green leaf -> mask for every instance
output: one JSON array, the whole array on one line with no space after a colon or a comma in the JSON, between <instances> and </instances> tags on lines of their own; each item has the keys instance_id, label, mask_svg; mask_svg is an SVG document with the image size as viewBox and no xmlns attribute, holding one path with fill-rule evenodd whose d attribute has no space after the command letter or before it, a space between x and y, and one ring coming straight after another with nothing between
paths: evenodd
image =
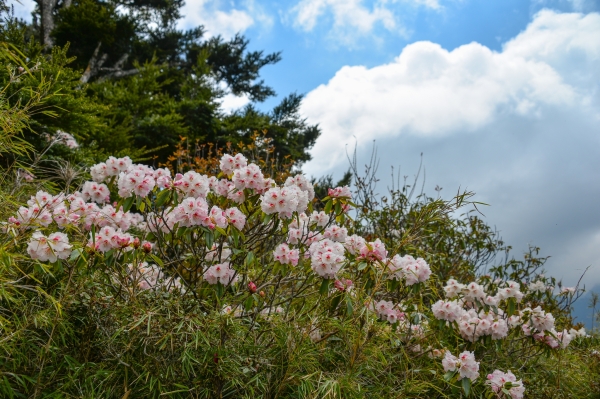
<instances>
[{"instance_id":1,"label":"green leaf","mask_svg":"<svg viewBox=\"0 0 600 399\"><path fill-rule=\"evenodd\" d=\"M94 224L91 225L91 229L92 241L93 245L95 245L95 235L96 225Z\"/></svg>"},{"instance_id":2,"label":"green leaf","mask_svg":"<svg viewBox=\"0 0 600 399\"><path fill-rule=\"evenodd\" d=\"M244 307L247 311L251 310L254 304L254 298L251 296L249 296L244 302Z\"/></svg>"},{"instance_id":3,"label":"green leaf","mask_svg":"<svg viewBox=\"0 0 600 399\"><path fill-rule=\"evenodd\" d=\"M164 189L158 193L156 201L156 206L159 207L163 206L168 199L169 199L171 192L170 190Z\"/></svg>"},{"instance_id":4,"label":"green leaf","mask_svg":"<svg viewBox=\"0 0 600 399\"><path fill-rule=\"evenodd\" d=\"M205 234L204 234L207 247L210 249L211 249L214 241L214 237L213 233L209 231L210 232L205 232Z\"/></svg>"},{"instance_id":5,"label":"green leaf","mask_svg":"<svg viewBox=\"0 0 600 399\"><path fill-rule=\"evenodd\" d=\"M348 316L352 315L353 311L353 304L350 295L346 295L345 302L346 300L346 312Z\"/></svg>"},{"instance_id":6,"label":"green leaf","mask_svg":"<svg viewBox=\"0 0 600 399\"><path fill-rule=\"evenodd\" d=\"M69 261L73 261L81 255L83 251L82 248L78 248L74 250L73 250L71 254L70 253Z\"/></svg>"},{"instance_id":7,"label":"green leaf","mask_svg":"<svg viewBox=\"0 0 600 399\"><path fill-rule=\"evenodd\" d=\"M235 247L239 246L239 236L238 231L235 227L231 227L230 230L233 243Z\"/></svg>"},{"instance_id":8,"label":"green leaf","mask_svg":"<svg viewBox=\"0 0 600 399\"><path fill-rule=\"evenodd\" d=\"M445 381L449 381L448 382L453 378L456 373L456 371L449 371L445 373L443 377Z\"/></svg>"},{"instance_id":9,"label":"green leaf","mask_svg":"<svg viewBox=\"0 0 600 399\"><path fill-rule=\"evenodd\" d=\"M324 295L328 293L329 289L330 280L328 279L323 279L321 286L319 291L321 295Z\"/></svg>"},{"instance_id":10,"label":"green leaf","mask_svg":"<svg viewBox=\"0 0 600 399\"><path fill-rule=\"evenodd\" d=\"M227 236L227 234L225 230L218 226L215 226L215 230L219 232L221 235L226 236Z\"/></svg>"},{"instance_id":11,"label":"green leaf","mask_svg":"<svg viewBox=\"0 0 600 399\"><path fill-rule=\"evenodd\" d=\"M342 214L342 207L340 202L338 202L340 201L336 202L335 207L335 214L337 215Z\"/></svg>"},{"instance_id":12,"label":"green leaf","mask_svg":"<svg viewBox=\"0 0 600 399\"><path fill-rule=\"evenodd\" d=\"M332 298L331 305L331 309L330 307L331 312L335 311L335 310L338 306L342 298L342 294L340 293L339 293Z\"/></svg>"},{"instance_id":13,"label":"green leaf","mask_svg":"<svg viewBox=\"0 0 600 399\"><path fill-rule=\"evenodd\" d=\"M135 200L135 197L132 195L126 199L123 205L123 209L125 213L126 212L130 210Z\"/></svg>"},{"instance_id":14,"label":"green leaf","mask_svg":"<svg viewBox=\"0 0 600 399\"><path fill-rule=\"evenodd\" d=\"M272 214L265 214L263 218L263 224L265 225L269 223L273 216Z\"/></svg>"},{"instance_id":15,"label":"green leaf","mask_svg":"<svg viewBox=\"0 0 600 399\"><path fill-rule=\"evenodd\" d=\"M255 258L253 252L251 251L249 251L246 256L246 260L245 260L247 265L251 265L253 262Z\"/></svg>"},{"instance_id":16,"label":"green leaf","mask_svg":"<svg viewBox=\"0 0 600 399\"><path fill-rule=\"evenodd\" d=\"M358 267L358 271L362 271L363 270L367 267L367 263L366 262L362 262L360 263L359 263Z\"/></svg>"},{"instance_id":17,"label":"green leaf","mask_svg":"<svg viewBox=\"0 0 600 399\"><path fill-rule=\"evenodd\" d=\"M153 254L149 254L149 255L156 263L157 264L161 267L164 267L164 263L160 258Z\"/></svg>"},{"instance_id":18,"label":"green leaf","mask_svg":"<svg viewBox=\"0 0 600 399\"><path fill-rule=\"evenodd\" d=\"M333 201L332 200L328 200L326 204L324 210L325 213L328 214L330 213L333 205Z\"/></svg>"},{"instance_id":19,"label":"green leaf","mask_svg":"<svg viewBox=\"0 0 600 399\"><path fill-rule=\"evenodd\" d=\"M461 384L466 397L469 397L471 389L471 381L469 378L463 377L462 380Z\"/></svg>"},{"instance_id":20,"label":"green leaf","mask_svg":"<svg viewBox=\"0 0 600 399\"><path fill-rule=\"evenodd\" d=\"M514 298L509 298L508 303L508 307L507 311L508 317L512 316L515 312L516 303Z\"/></svg>"}]
</instances>

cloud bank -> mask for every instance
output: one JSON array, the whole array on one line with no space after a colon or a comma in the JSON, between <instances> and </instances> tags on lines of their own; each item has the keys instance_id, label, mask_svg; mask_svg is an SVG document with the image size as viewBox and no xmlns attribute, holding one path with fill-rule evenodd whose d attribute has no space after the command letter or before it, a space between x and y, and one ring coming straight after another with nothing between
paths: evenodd
<instances>
[{"instance_id":1,"label":"cloud bank","mask_svg":"<svg viewBox=\"0 0 600 399\"><path fill-rule=\"evenodd\" d=\"M187 0L181 11L183 17L179 23L179 28L183 29L203 25L210 36L215 36L220 35L229 38L239 32L243 32L254 23L254 20L247 11L234 8L227 11L221 10L217 1L205 0Z\"/></svg>"},{"instance_id":2,"label":"cloud bank","mask_svg":"<svg viewBox=\"0 0 600 399\"><path fill-rule=\"evenodd\" d=\"M405 30L399 20L398 5L418 7L423 7L435 10L442 8L437 0L376 0L370 5L361 0L301 0L289 11L294 27L306 32L313 31L321 20L330 20L332 28L329 35L337 41L341 41L347 44L354 44L354 37L369 34L376 28L380 27L388 31L405 34Z\"/></svg>"},{"instance_id":3,"label":"cloud bank","mask_svg":"<svg viewBox=\"0 0 600 399\"><path fill-rule=\"evenodd\" d=\"M571 280L576 276L563 273L595 264L590 273L590 281L600 281L600 214L597 203L600 198L600 131L600 14L558 13L544 9L536 15L524 31L503 45L501 52L495 52L477 43L471 43L449 51L434 43L419 42L406 46L393 62L369 69L361 66L347 66L340 69L330 81L307 94L301 110L310 123L319 123L323 132L312 151L313 159L304 169L309 174L319 175L326 171L339 172L347 167L345 148L340 143L359 144L359 154L365 158L372 140L377 140L383 164L416 167L419 153L423 151L431 185L439 184L452 193L459 186L467 186L479 194L478 198L493 205L485 211L489 222L498 226L507 242L522 250L528 244L543 246L544 254L554 255L548 264L550 271Z\"/></svg>"}]
</instances>

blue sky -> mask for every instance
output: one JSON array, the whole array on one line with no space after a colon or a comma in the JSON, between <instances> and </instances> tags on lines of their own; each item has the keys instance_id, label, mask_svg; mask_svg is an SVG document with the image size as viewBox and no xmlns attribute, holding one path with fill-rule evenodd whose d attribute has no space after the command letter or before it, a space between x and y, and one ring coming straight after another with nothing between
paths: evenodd
<instances>
[{"instance_id":1,"label":"blue sky","mask_svg":"<svg viewBox=\"0 0 600 399\"><path fill-rule=\"evenodd\" d=\"M380 153L381 192L390 184L390 167L400 167L403 175L415 174L422 154L427 173L425 191L433 195L436 184L444 188L441 196L450 197L461 186L477 193L476 199L491 205L483 209L488 223L496 227L518 255L530 245L541 246L543 256L552 256L547 264L548 273L563 279L566 285L574 285L586 266L591 266L583 282L600 293L600 13L600 0L374 0L324 0L264 1L187 0L180 28L205 25L209 33L229 37L239 31L250 39L250 48L267 52L282 51L283 61L265 68L261 77L276 90L279 96L257 106L268 111L291 91L306 95L301 111L310 123L319 123L323 132L312 152L314 159L303 167L307 174L318 176L329 172L339 177L348 166L345 154L346 146L358 146L359 163L367 160L375 139ZM245 104L248 100L229 96L222 105L228 110ZM17 14L26 17L33 1L25 0L22 6L16 5Z\"/></svg>"}]
</instances>

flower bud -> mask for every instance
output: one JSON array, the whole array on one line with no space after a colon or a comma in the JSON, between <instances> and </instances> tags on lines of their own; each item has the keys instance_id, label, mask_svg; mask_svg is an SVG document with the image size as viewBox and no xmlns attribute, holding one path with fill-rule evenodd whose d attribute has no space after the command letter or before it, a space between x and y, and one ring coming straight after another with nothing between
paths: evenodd
<instances>
[{"instance_id":1,"label":"flower bud","mask_svg":"<svg viewBox=\"0 0 600 399\"><path fill-rule=\"evenodd\" d=\"M255 283L253 282L249 282L248 284L248 288L251 293L255 293L257 291L257 287ZM261 292L262 294L262 291Z\"/></svg>"},{"instance_id":2,"label":"flower bud","mask_svg":"<svg viewBox=\"0 0 600 399\"><path fill-rule=\"evenodd\" d=\"M142 248L145 253L150 253L152 250L152 244L149 242L145 242L142 244Z\"/></svg>"},{"instance_id":3,"label":"flower bud","mask_svg":"<svg viewBox=\"0 0 600 399\"><path fill-rule=\"evenodd\" d=\"M335 288L339 290L340 291L345 291L345 288L344 283L343 283L339 280L335 280L334 284Z\"/></svg>"},{"instance_id":4,"label":"flower bud","mask_svg":"<svg viewBox=\"0 0 600 399\"><path fill-rule=\"evenodd\" d=\"M132 243L132 246L136 249L138 249L140 247L141 243L138 237L135 237Z\"/></svg>"},{"instance_id":5,"label":"flower bud","mask_svg":"<svg viewBox=\"0 0 600 399\"><path fill-rule=\"evenodd\" d=\"M259 293L260 296L264 298L266 294L265 293L265 292L261 290Z\"/></svg>"}]
</instances>

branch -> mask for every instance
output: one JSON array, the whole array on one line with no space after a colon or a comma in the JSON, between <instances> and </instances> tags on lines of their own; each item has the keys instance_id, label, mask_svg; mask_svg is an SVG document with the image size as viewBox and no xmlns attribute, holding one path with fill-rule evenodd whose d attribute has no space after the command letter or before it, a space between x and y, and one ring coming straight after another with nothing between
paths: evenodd
<instances>
[{"instance_id":1,"label":"branch","mask_svg":"<svg viewBox=\"0 0 600 399\"><path fill-rule=\"evenodd\" d=\"M108 57L108 54L104 53L98 59L98 55L100 51L101 43L100 41L92 56L84 73L80 79L81 83L86 83L99 74L99 72L109 72L98 78L99 83L108 79L117 79L137 74L140 70L137 68L126 70L121 69L129 57L127 53L120 57L113 67L102 67Z\"/></svg>"},{"instance_id":2,"label":"branch","mask_svg":"<svg viewBox=\"0 0 600 399\"><path fill-rule=\"evenodd\" d=\"M135 68L134 69L126 70L117 70L115 71L102 76L97 80L100 82L104 81L108 79L117 79L133 75L139 73L139 69Z\"/></svg>"},{"instance_id":3,"label":"branch","mask_svg":"<svg viewBox=\"0 0 600 399\"><path fill-rule=\"evenodd\" d=\"M103 56L98 59L98 55L101 47L101 42L99 42L93 53L91 58L86 69L83 74L80 80L81 83L87 83L93 76L97 74L97 72L106 59L107 55L103 53Z\"/></svg>"}]
</instances>

